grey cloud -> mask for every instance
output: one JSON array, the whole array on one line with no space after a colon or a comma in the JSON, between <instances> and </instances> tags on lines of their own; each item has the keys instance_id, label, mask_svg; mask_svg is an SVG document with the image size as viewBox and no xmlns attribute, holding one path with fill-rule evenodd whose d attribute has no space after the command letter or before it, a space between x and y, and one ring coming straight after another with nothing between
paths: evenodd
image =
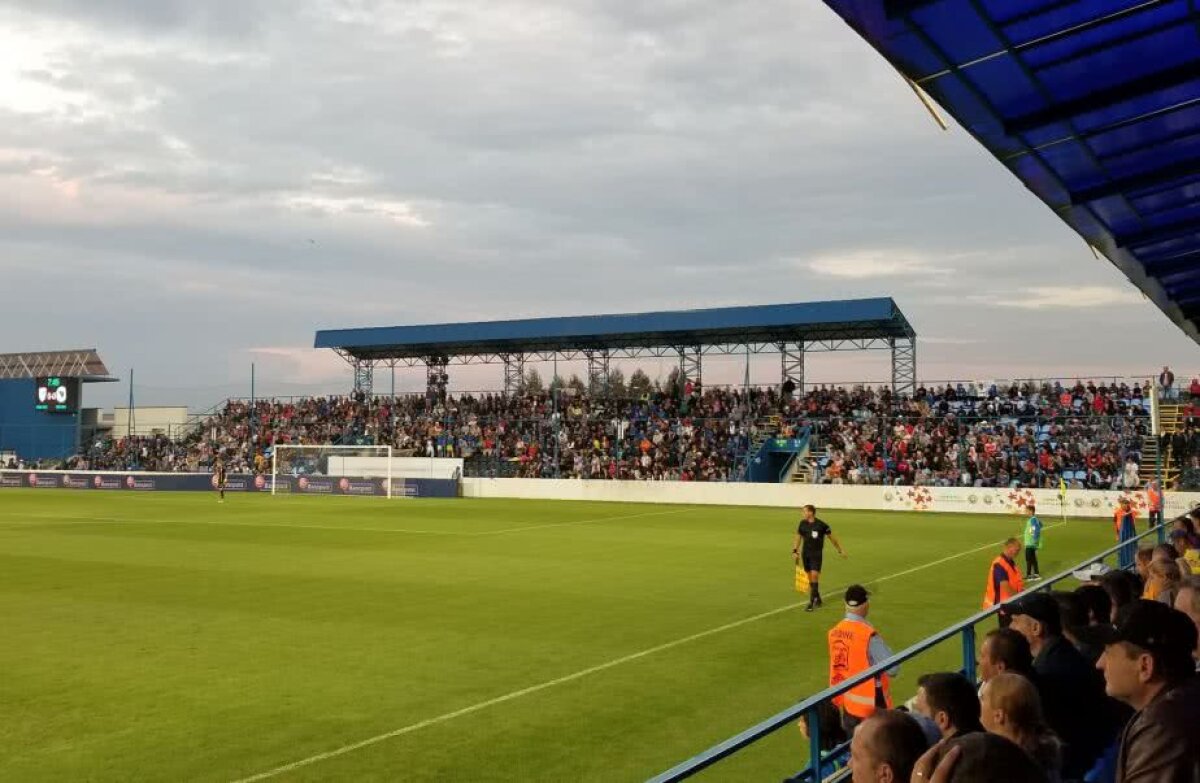
<instances>
[{"instance_id":1,"label":"grey cloud","mask_svg":"<svg viewBox=\"0 0 1200 783\"><path fill-rule=\"evenodd\" d=\"M897 76L821 4L759 3L398 3L339 0L275 3L24 3L29 18L68 21L91 34L62 40L47 68L26 67L29 82L71 96L50 111L0 113L0 264L24 292L14 308L0 310L0 333L16 334L40 302L61 301L64 311L86 313L90 301L111 309L96 334L152 372L207 383L228 373L224 356L261 345L304 346L319 326L632 310L892 294L922 331L975 342L929 344L923 360L1008 364L1101 361L1105 350L1139 341L1182 352L1167 323L1146 304L1072 313L989 306L1035 286L1115 286L1123 282L960 129L939 133ZM887 252L953 271L933 284L922 274L841 279L812 273L812 260ZM30 217L30 183L49 189L51 180L77 195ZM94 322L79 314L40 334L67 342ZM88 291L67 294L46 270L87 275ZM429 225L422 228L388 220L388 204L406 204ZM216 337L186 362L178 354L198 331ZM1084 349L1045 338L1074 331L1090 342Z\"/></svg>"}]
</instances>

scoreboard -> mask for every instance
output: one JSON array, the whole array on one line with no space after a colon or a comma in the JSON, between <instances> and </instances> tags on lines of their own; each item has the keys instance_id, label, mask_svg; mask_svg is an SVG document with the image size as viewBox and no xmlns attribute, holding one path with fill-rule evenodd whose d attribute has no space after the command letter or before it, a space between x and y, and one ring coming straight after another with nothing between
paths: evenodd
<instances>
[{"instance_id":1,"label":"scoreboard","mask_svg":"<svg viewBox=\"0 0 1200 783\"><path fill-rule=\"evenodd\" d=\"M41 377L36 380L35 410L50 413L72 414L78 411L80 391L80 381L76 378L50 377Z\"/></svg>"}]
</instances>

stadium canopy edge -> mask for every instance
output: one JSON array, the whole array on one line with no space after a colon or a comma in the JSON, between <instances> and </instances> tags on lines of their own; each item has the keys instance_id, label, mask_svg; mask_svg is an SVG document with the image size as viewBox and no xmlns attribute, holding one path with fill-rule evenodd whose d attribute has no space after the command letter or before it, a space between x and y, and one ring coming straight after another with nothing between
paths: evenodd
<instances>
[{"instance_id":1,"label":"stadium canopy edge","mask_svg":"<svg viewBox=\"0 0 1200 783\"><path fill-rule=\"evenodd\" d=\"M907 79L937 102L1095 250L1104 255L1183 331L1200 343L1200 4L1193 0L823 0Z\"/></svg>"},{"instance_id":2,"label":"stadium canopy edge","mask_svg":"<svg viewBox=\"0 0 1200 783\"><path fill-rule=\"evenodd\" d=\"M321 330L316 333L314 348L332 349L357 360L424 360L431 356L457 360L503 361L505 354L552 355L569 358L595 351L624 351L632 355L662 355L684 349L708 349L715 353L763 350L801 343L812 349L844 350L892 347L895 341L915 341L916 333L892 298L864 299L655 312L366 328Z\"/></svg>"}]
</instances>

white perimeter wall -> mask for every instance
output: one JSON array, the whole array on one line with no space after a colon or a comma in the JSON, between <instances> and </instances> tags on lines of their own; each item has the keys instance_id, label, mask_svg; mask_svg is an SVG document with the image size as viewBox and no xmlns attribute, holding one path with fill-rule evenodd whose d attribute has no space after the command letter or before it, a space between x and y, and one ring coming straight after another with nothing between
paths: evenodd
<instances>
[{"instance_id":1,"label":"white perimeter wall","mask_svg":"<svg viewBox=\"0 0 1200 783\"><path fill-rule=\"evenodd\" d=\"M424 478L447 479L462 475L463 459L457 458L393 457L391 468L393 478ZM349 456L343 457L331 455L328 461L328 471L330 476L375 477L388 477L388 457L360 457Z\"/></svg>"},{"instance_id":2,"label":"white perimeter wall","mask_svg":"<svg viewBox=\"0 0 1200 783\"><path fill-rule=\"evenodd\" d=\"M967 513L1019 513L1031 501L1035 503L1040 517L1059 516L1064 510L1056 490L1016 490L965 488L934 488L733 483L710 482L594 481L571 479L507 479L467 478L461 483L464 497L575 500L627 502L797 507L810 503L818 507L871 510L900 510ZM1146 514L1145 492L1068 490L1065 505L1066 516L1110 518L1120 498L1129 496L1142 519ZM1187 512L1200 504L1200 493L1175 493L1167 493L1165 512L1168 518Z\"/></svg>"}]
</instances>

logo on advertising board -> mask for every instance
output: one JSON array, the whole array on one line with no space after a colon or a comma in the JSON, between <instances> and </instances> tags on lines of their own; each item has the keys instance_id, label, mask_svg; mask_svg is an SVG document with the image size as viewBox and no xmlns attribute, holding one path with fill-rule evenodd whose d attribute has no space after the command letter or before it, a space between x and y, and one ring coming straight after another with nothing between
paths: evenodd
<instances>
[{"instance_id":1,"label":"logo on advertising board","mask_svg":"<svg viewBox=\"0 0 1200 783\"><path fill-rule=\"evenodd\" d=\"M254 487L258 490L262 490L266 487L267 483L265 476L261 475L256 475L254 481Z\"/></svg>"},{"instance_id":2,"label":"logo on advertising board","mask_svg":"<svg viewBox=\"0 0 1200 783\"><path fill-rule=\"evenodd\" d=\"M138 479L133 476L126 476L125 483L126 488L133 490L155 490L157 487L154 479Z\"/></svg>"},{"instance_id":3,"label":"logo on advertising board","mask_svg":"<svg viewBox=\"0 0 1200 783\"><path fill-rule=\"evenodd\" d=\"M82 476L73 476L68 474L61 477L61 486L65 488L76 489L89 489L90 483L86 477Z\"/></svg>"},{"instance_id":4,"label":"logo on advertising board","mask_svg":"<svg viewBox=\"0 0 1200 783\"><path fill-rule=\"evenodd\" d=\"M297 484L300 491L312 494L329 494L334 492L334 482L329 479L325 479L301 477L298 481Z\"/></svg>"},{"instance_id":5,"label":"logo on advertising board","mask_svg":"<svg viewBox=\"0 0 1200 783\"><path fill-rule=\"evenodd\" d=\"M52 489L58 486L57 478L52 474L45 475L32 473L28 477L28 484L30 487Z\"/></svg>"},{"instance_id":6,"label":"logo on advertising board","mask_svg":"<svg viewBox=\"0 0 1200 783\"><path fill-rule=\"evenodd\" d=\"M375 495L380 494L380 486L383 486L382 493L386 495L386 481L378 486L375 481L367 479L352 480L347 478L342 478L339 482L339 488L342 493L352 495Z\"/></svg>"},{"instance_id":7,"label":"logo on advertising board","mask_svg":"<svg viewBox=\"0 0 1200 783\"><path fill-rule=\"evenodd\" d=\"M96 489L113 490L122 488L122 483L119 477L110 475L96 475L93 480L93 485Z\"/></svg>"},{"instance_id":8,"label":"logo on advertising board","mask_svg":"<svg viewBox=\"0 0 1200 783\"><path fill-rule=\"evenodd\" d=\"M37 475L30 473L27 478L27 482L30 487L37 487L39 484L39 479Z\"/></svg>"},{"instance_id":9,"label":"logo on advertising board","mask_svg":"<svg viewBox=\"0 0 1200 783\"><path fill-rule=\"evenodd\" d=\"M0 474L0 487L15 488L23 486L24 483L21 474Z\"/></svg>"}]
</instances>

